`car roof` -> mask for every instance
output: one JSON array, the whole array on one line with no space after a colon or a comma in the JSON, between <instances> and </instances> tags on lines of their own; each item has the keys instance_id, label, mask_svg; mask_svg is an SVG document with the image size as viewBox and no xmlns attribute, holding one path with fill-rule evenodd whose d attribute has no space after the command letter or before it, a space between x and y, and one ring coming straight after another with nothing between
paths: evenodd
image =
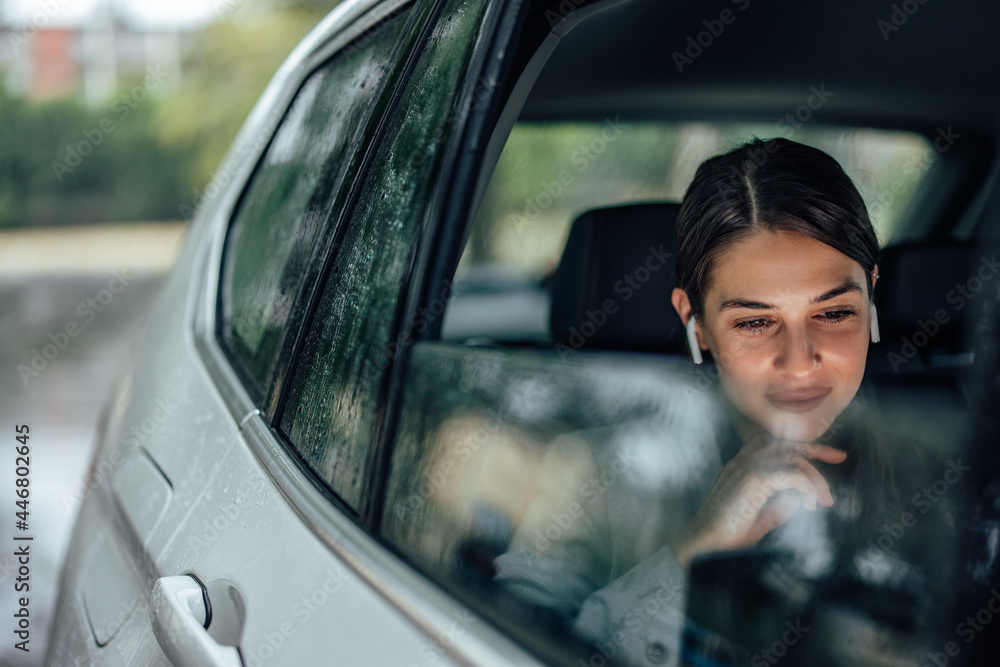
<instances>
[{"instance_id":1,"label":"car roof","mask_svg":"<svg viewBox=\"0 0 1000 667\"><path fill-rule=\"evenodd\" d=\"M616 5L583 22L565 37L542 72L524 109L523 119L592 118L617 115L710 119L712 113L727 119L775 121L805 103L813 88L832 93L823 109L823 122L931 130L941 125L974 133L995 134L1000 106L1000 4L988 0L957 2L902 0L896 3L849 0L833 3L806 3L795 0L749 0L677 2L635 0ZM683 54L699 36L704 47L690 49L691 62L675 62L675 53ZM728 25L719 22L723 10L731 11Z\"/></svg>"}]
</instances>

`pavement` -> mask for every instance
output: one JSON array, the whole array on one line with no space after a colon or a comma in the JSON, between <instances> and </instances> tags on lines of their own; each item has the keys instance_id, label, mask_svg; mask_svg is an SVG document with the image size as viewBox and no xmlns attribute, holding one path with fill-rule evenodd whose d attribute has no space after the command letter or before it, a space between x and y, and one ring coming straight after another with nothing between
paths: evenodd
<instances>
[{"instance_id":1,"label":"pavement","mask_svg":"<svg viewBox=\"0 0 1000 667\"><path fill-rule=\"evenodd\" d=\"M42 664L54 609L60 571L78 505L72 501L83 482L93 454L95 425L144 308L152 299L175 258L185 226L177 223L121 225L23 231L0 231L0 485L0 620L0 665L31 667ZM14 648L17 598L14 588L19 573L14 550L25 541L15 542L14 537L31 536L30 587L30 638L27 653ZM15 428L16 424L30 424L30 490L27 529L17 530ZM109 298L105 289L116 274L124 279L124 287Z\"/></svg>"}]
</instances>

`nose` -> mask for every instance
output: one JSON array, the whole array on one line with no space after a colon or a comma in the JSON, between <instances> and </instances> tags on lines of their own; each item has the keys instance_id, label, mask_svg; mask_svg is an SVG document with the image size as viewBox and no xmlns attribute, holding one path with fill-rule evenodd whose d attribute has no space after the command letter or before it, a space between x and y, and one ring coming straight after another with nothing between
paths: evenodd
<instances>
[{"instance_id":1,"label":"nose","mask_svg":"<svg viewBox=\"0 0 1000 667\"><path fill-rule=\"evenodd\" d=\"M822 367L822 359L818 348L804 327L787 327L783 335L779 337L779 348L775 361L775 366L778 371L787 376L798 379L804 379Z\"/></svg>"}]
</instances>

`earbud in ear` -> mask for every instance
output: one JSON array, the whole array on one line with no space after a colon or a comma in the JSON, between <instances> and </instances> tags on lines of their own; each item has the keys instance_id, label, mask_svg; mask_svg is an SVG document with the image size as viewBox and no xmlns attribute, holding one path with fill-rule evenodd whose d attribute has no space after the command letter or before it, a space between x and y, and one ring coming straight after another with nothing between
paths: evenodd
<instances>
[{"instance_id":1,"label":"earbud in ear","mask_svg":"<svg viewBox=\"0 0 1000 667\"><path fill-rule=\"evenodd\" d=\"M692 315L689 319L686 326L687 336L693 362L696 364L703 364L703 359L702 354L698 343L695 328L695 317ZM874 327L873 323L873 331L875 331Z\"/></svg>"}]
</instances>

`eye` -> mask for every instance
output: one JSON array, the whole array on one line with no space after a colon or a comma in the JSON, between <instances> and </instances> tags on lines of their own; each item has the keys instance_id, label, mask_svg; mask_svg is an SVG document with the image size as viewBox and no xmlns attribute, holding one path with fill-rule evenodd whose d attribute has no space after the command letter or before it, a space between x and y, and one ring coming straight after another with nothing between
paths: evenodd
<instances>
[{"instance_id":1,"label":"eye","mask_svg":"<svg viewBox=\"0 0 1000 667\"><path fill-rule=\"evenodd\" d=\"M768 318L756 318L735 323L734 328L753 334L761 333L774 322Z\"/></svg>"},{"instance_id":2,"label":"eye","mask_svg":"<svg viewBox=\"0 0 1000 667\"><path fill-rule=\"evenodd\" d=\"M838 310L827 311L818 315L817 318L824 322L834 323L838 323L856 315L856 311L852 309L836 309Z\"/></svg>"}]
</instances>

